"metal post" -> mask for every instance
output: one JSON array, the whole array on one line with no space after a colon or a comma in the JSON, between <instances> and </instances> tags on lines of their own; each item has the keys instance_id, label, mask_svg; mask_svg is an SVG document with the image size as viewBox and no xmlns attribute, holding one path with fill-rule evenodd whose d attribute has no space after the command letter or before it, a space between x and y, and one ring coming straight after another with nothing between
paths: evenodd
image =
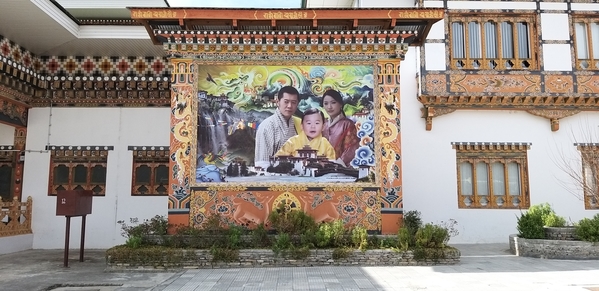
<instances>
[{"instance_id":1,"label":"metal post","mask_svg":"<svg viewBox=\"0 0 599 291\"><path fill-rule=\"evenodd\" d=\"M64 262L63 266L66 268L68 268L68 264L69 248L70 228L70 221L71 217L70 216L66 216L66 221L65 240L64 258Z\"/></svg>"},{"instance_id":2,"label":"metal post","mask_svg":"<svg viewBox=\"0 0 599 291\"><path fill-rule=\"evenodd\" d=\"M86 219L86 215L83 215L82 218L81 236L80 249L80 256L79 260L80 262L84 262L84 251L85 235Z\"/></svg>"}]
</instances>

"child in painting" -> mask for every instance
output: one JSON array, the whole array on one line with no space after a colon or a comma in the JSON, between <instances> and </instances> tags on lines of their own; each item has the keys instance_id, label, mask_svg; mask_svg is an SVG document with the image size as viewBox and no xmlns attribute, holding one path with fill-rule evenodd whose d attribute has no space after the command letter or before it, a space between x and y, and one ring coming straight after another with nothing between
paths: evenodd
<instances>
[{"instance_id":1,"label":"child in painting","mask_svg":"<svg viewBox=\"0 0 599 291\"><path fill-rule=\"evenodd\" d=\"M335 151L327 139L322 136L322 132L324 127L324 114L316 108L310 108L304 112L301 123L303 132L290 138L274 156L297 156L297 150L303 149L307 146L316 151L318 156L324 156L330 160L336 160Z\"/></svg>"}]
</instances>

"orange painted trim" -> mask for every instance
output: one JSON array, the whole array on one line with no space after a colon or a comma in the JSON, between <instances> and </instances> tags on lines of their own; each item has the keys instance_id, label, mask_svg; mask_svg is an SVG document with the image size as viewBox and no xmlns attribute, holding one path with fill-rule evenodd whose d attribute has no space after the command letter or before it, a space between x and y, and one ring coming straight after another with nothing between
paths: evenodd
<instances>
[{"instance_id":1,"label":"orange painted trim","mask_svg":"<svg viewBox=\"0 0 599 291\"><path fill-rule=\"evenodd\" d=\"M381 218L382 226L381 233L385 235L392 235L397 234L398 231L403 221L403 214L389 213L383 213L382 215L381 213Z\"/></svg>"},{"instance_id":2,"label":"orange painted trim","mask_svg":"<svg viewBox=\"0 0 599 291\"><path fill-rule=\"evenodd\" d=\"M167 232L172 235L178 227L185 226L189 226L189 221L190 223L189 217L189 213L174 214L168 213L168 218L169 228Z\"/></svg>"}]
</instances>

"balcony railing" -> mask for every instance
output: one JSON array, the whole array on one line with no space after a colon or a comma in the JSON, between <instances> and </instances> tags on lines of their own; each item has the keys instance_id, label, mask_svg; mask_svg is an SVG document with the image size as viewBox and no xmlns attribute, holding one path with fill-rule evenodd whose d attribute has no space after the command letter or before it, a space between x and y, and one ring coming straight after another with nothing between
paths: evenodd
<instances>
[{"instance_id":1,"label":"balcony railing","mask_svg":"<svg viewBox=\"0 0 599 291\"><path fill-rule=\"evenodd\" d=\"M32 233L31 227L32 211L32 198L28 197L26 202L20 202L18 198L14 197L13 201L9 202L0 202L0 237L15 236L15 235L28 234Z\"/></svg>"}]
</instances>

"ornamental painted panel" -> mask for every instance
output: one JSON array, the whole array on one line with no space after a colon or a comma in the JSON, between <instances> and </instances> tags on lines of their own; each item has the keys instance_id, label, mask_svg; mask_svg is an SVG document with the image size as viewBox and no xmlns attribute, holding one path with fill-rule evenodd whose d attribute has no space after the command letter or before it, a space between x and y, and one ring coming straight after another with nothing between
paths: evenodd
<instances>
[{"instance_id":1,"label":"ornamental painted panel","mask_svg":"<svg viewBox=\"0 0 599 291\"><path fill-rule=\"evenodd\" d=\"M544 77L545 81L545 92L550 93L573 93L573 89L574 85L573 76L563 75L547 75Z\"/></svg>"},{"instance_id":2,"label":"ornamental painted panel","mask_svg":"<svg viewBox=\"0 0 599 291\"><path fill-rule=\"evenodd\" d=\"M195 150L195 122L192 118L192 113L195 107L193 100L197 94L194 84L193 64L187 60L177 60L172 62L176 74L172 74L171 83L171 127L170 150L170 159L169 164L170 170L169 209L174 209L189 208L190 188L190 172L196 168L192 169L191 156L192 151Z\"/></svg>"},{"instance_id":3,"label":"ornamental painted panel","mask_svg":"<svg viewBox=\"0 0 599 291\"><path fill-rule=\"evenodd\" d=\"M577 87L578 88L577 92L580 93L595 93L593 94L599 93L599 76L593 75L578 75L576 78L578 82Z\"/></svg>"},{"instance_id":4,"label":"ornamental painted panel","mask_svg":"<svg viewBox=\"0 0 599 291\"><path fill-rule=\"evenodd\" d=\"M18 103L14 103L4 99L0 96L0 122L12 125L18 127L25 127L27 124L28 108L23 105Z\"/></svg>"},{"instance_id":5,"label":"ornamental painted panel","mask_svg":"<svg viewBox=\"0 0 599 291\"><path fill-rule=\"evenodd\" d=\"M370 230L379 230L381 213L378 199L379 195L377 188L371 189L357 189L353 192L337 191L333 187L322 191L229 191L220 191L216 189L198 190L192 190L190 216L190 225L202 225L211 214L217 214L228 223L250 227L254 227L261 223L268 224L267 218L270 212L282 206L292 209L301 210L309 214L318 222L328 222L336 220L343 220L345 224L360 225Z\"/></svg>"},{"instance_id":6,"label":"ornamental painted panel","mask_svg":"<svg viewBox=\"0 0 599 291\"><path fill-rule=\"evenodd\" d=\"M446 75L444 74L427 74L424 81L425 85L425 89L427 94L442 94L446 93L447 89L447 82Z\"/></svg>"},{"instance_id":7,"label":"ornamental painted panel","mask_svg":"<svg viewBox=\"0 0 599 291\"><path fill-rule=\"evenodd\" d=\"M450 92L471 93L541 93L541 75L499 75L457 74L452 74L450 77Z\"/></svg>"}]
</instances>

